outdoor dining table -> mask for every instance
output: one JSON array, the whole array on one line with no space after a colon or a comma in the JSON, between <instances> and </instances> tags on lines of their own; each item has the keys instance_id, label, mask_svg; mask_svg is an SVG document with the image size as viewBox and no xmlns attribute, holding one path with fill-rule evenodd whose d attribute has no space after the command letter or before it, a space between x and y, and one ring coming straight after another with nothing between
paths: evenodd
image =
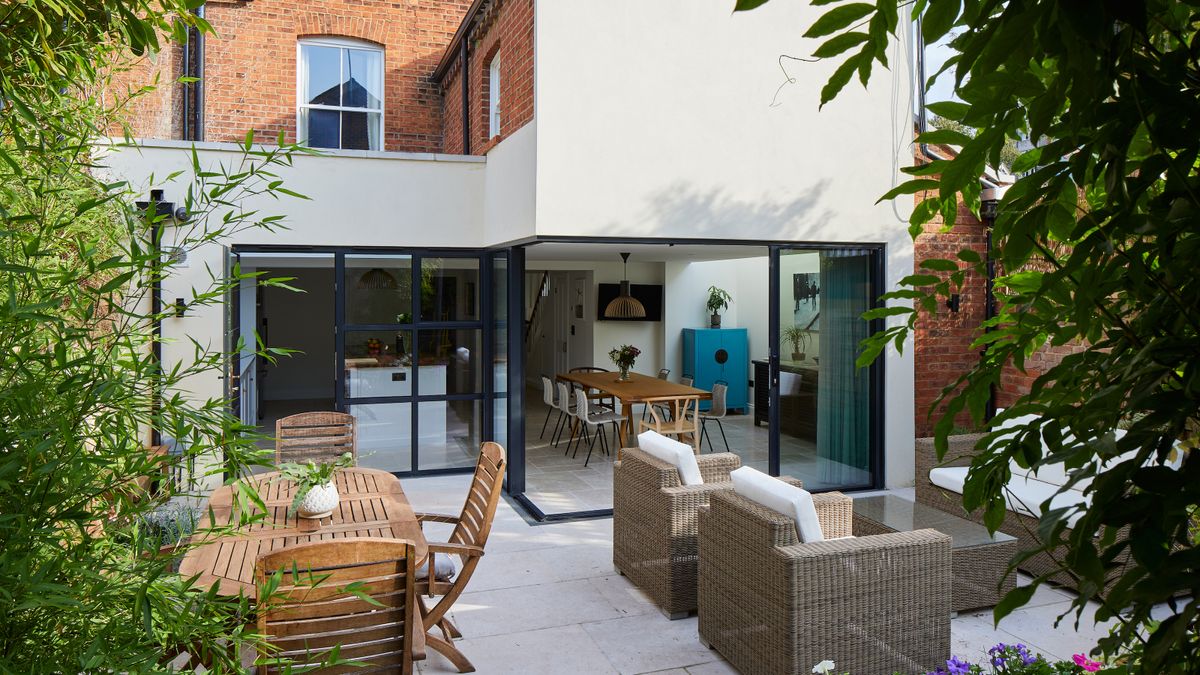
<instances>
[{"instance_id":1,"label":"outdoor dining table","mask_svg":"<svg viewBox=\"0 0 1200 675\"><path fill-rule=\"evenodd\" d=\"M347 468L337 472L335 482L339 495L339 505L331 515L320 519L306 519L288 513L296 488L294 481L280 478L279 472L259 474L251 478L267 508L266 516L228 535L215 538L188 551L181 562L180 574L186 578L198 575L197 586L209 589L215 582L224 596L242 593L253 598L256 592L254 580L255 562L259 555L303 543L351 537L372 537L407 540L413 543L418 567L427 555L427 544L418 521L404 493L398 478L386 471L364 468ZM212 525L225 526L236 522L233 486L226 485L215 490L209 500L213 522L207 512L202 518L197 531L201 532Z\"/></svg>"},{"instance_id":2,"label":"outdoor dining table","mask_svg":"<svg viewBox=\"0 0 1200 675\"><path fill-rule=\"evenodd\" d=\"M697 396L702 400L708 400L712 398L711 392L663 379L630 372L628 381L619 381L619 372L599 371L601 372L575 372L558 374L557 378L562 381L573 383L585 388L594 389L621 400L623 420L620 425L621 438L624 446L632 446L635 428L633 422L632 405L652 399L675 396Z\"/></svg>"}]
</instances>

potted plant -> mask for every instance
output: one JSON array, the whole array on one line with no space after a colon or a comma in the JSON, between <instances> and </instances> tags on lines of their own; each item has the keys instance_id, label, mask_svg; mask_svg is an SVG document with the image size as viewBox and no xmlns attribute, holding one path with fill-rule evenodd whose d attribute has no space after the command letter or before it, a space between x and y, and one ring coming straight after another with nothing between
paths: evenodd
<instances>
[{"instance_id":1,"label":"potted plant","mask_svg":"<svg viewBox=\"0 0 1200 675\"><path fill-rule=\"evenodd\" d=\"M792 348L791 356L793 361L803 361L806 356L805 352L810 338L810 331L794 325L783 330L782 336L783 340L791 344Z\"/></svg>"},{"instance_id":2,"label":"potted plant","mask_svg":"<svg viewBox=\"0 0 1200 675\"><path fill-rule=\"evenodd\" d=\"M732 296L726 291L711 285L709 289L709 294L706 305L708 310L711 314L710 325L711 328L720 328L721 324L721 318L720 313L723 309L727 308L732 301Z\"/></svg>"},{"instance_id":3,"label":"potted plant","mask_svg":"<svg viewBox=\"0 0 1200 675\"><path fill-rule=\"evenodd\" d=\"M353 465L353 456L347 452L333 462L284 463L279 466L281 478L293 480L298 486L288 513L295 513L302 518L318 519L330 515L337 506L339 498L333 478L338 470Z\"/></svg>"},{"instance_id":4,"label":"potted plant","mask_svg":"<svg viewBox=\"0 0 1200 675\"><path fill-rule=\"evenodd\" d=\"M610 358L619 369L620 373L618 381L626 381L630 380L629 373L641 351L636 347L631 345L623 345L609 351Z\"/></svg>"}]
</instances>

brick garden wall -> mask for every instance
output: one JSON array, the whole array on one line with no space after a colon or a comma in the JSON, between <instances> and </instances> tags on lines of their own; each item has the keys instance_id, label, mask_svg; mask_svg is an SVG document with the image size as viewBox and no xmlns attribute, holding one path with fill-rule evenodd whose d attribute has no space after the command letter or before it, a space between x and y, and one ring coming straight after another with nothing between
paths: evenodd
<instances>
[{"instance_id":1,"label":"brick garden wall","mask_svg":"<svg viewBox=\"0 0 1200 675\"><path fill-rule=\"evenodd\" d=\"M468 112L470 123L470 146L468 154L485 154L489 149L533 119L534 105L534 21L533 0L496 0L481 10L478 23L468 38ZM443 123L445 130L444 153L463 154L461 84L462 64L456 59L444 76L442 82L444 96ZM497 55L500 59L501 99L501 135L488 139L489 65Z\"/></svg>"}]
</instances>

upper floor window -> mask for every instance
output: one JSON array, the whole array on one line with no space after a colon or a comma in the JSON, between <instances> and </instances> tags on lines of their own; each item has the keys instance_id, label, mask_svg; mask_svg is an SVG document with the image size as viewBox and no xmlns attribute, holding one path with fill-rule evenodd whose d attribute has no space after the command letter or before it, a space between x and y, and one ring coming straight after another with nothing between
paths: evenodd
<instances>
[{"instance_id":1,"label":"upper floor window","mask_svg":"<svg viewBox=\"0 0 1200 675\"><path fill-rule=\"evenodd\" d=\"M501 131L501 94L500 61L499 55L495 55L490 63L488 71L488 97L489 113L488 118L489 130L488 134L489 138L497 137Z\"/></svg>"},{"instance_id":2,"label":"upper floor window","mask_svg":"<svg viewBox=\"0 0 1200 675\"><path fill-rule=\"evenodd\" d=\"M383 49L362 42L331 37L301 40L298 46L298 139L310 147L329 148L381 150L383 121Z\"/></svg>"}]
</instances>

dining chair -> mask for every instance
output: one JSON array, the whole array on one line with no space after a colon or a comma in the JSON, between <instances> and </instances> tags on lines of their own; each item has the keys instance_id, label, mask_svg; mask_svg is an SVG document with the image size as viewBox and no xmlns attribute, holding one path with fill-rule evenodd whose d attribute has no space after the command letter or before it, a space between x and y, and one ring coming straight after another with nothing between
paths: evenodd
<instances>
[{"instance_id":1,"label":"dining chair","mask_svg":"<svg viewBox=\"0 0 1200 675\"><path fill-rule=\"evenodd\" d=\"M639 422L639 432L649 429L666 436L675 436L677 440L684 441L684 436L688 437L695 453L699 451L699 434L698 419L695 414L697 410L700 396L696 394L657 397L645 399L650 412L651 420ZM668 411L669 417L661 411Z\"/></svg>"},{"instance_id":2,"label":"dining chair","mask_svg":"<svg viewBox=\"0 0 1200 675\"><path fill-rule=\"evenodd\" d=\"M303 672L318 673L346 672L346 666L328 666L336 646L338 661L354 660L367 667L409 674L413 672L413 659L424 659L424 630L416 612L414 547L410 541L376 538L348 538L289 546L260 556L255 561L258 633L265 636L271 651L258 657L258 675L292 672L308 666Z\"/></svg>"},{"instance_id":3,"label":"dining chair","mask_svg":"<svg viewBox=\"0 0 1200 675\"><path fill-rule=\"evenodd\" d=\"M421 597L418 602L424 624L429 631L436 626L442 633L441 637L430 634L425 636L426 644L452 662L460 672L474 672L474 666L453 646L453 639L462 635L447 616L448 611L464 590L484 553L500 497L507 463L505 450L497 443L487 442L482 444L472 480L463 508L458 516L424 513L416 513L418 521L452 524L454 529L445 543L429 541L427 561L416 570L416 590L419 596L440 596L440 600L430 608Z\"/></svg>"},{"instance_id":4,"label":"dining chair","mask_svg":"<svg viewBox=\"0 0 1200 675\"><path fill-rule=\"evenodd\" d=\"M586 391L576 390L576 402L575 411L582 430L580 438L584 440L588 440L588 429L594 427L595 433L591 435L588 452L585 462L585 467L588 466L597 438L600 440L602 452L606 455L611 455L603 430L603 426L610 423L613 425L614 443L616 443L619 433L619 425L627 419L622 414L612 411L593 414L589 412L589 403ZM581 441L576 440L576 452L578 452L578 445ZM572 458L576 457L572 453Z\"/></svg>"},{"instance_id":5,"label":"dining chair","mask_svg":"<svg viewBox=\"0 0 1200 675\"><path fill-rule=\"evenodd\" d=\"M669 379L670 369L664 368L660 368L657 375L657 379L665 381ZM648 404L644 404L641 418L643 422L646 419Z\"/></svg>"},{"instance_id":6,"label":"dining chair","mask_svg":"<svg viewBox=\"0 0 1200 675\"><path fill-rule=\"evenodd\" d=\"M708 438L710 451L714 450L712 440L706 429L706 423L712 420L716 423L722 435L726 452L731 451L723 427L723 420L727 412L727 398L728 384L723 381L718 381L713 384L711 405L708 411L700 411L696 413L699 418L701 433L701 447L706 436Z\"/></svg>"},{"instance_id":7,"label":"dining chair","mask_svg":"<svg viewBox=\"0 0 1200 675\"><path fill-rule=\"evenodd\" d=\"M356 418L352 415L339 412L306 412L282 418L276 422L276 464L287 462L333 462L348 451L357 462Z\"/></svg>"},{"instance_id":8,"label":"dining chair","mask_svg":"<svg viewBox=\"0 0 1200 675\"><path fill-rule=\"evenodd\" d=\"M565 381L556 383L558 395L555 405L560 413L551 442L557 448L561 438L562 431L569 427L571 432L568 442L568 453L570 448L570 442L574 439L576 428L574 420L574 401L571 396L571 389Z\"/></svg>"},{"instance_id":9,"label":"dining chair","mask_svg":"<svg viewBox=\"0 0 1200 675\"><path fill-rule=\"evenodd\" d=\"M555 403L554 383L548 376L541 376L543 388L543 400L548 409L544 423L539 438L543 438L551 415L558 409ZM559 411L560 416L563 414Z\"/></svg>"},{"instance_id":10,"label":"dining chair","mask_svg":"<svg viewBox=\"0 0 1200 675\"><path fill-rule=\"evenodd\" d=\"M596 400L599 405L615 410L616 406L614 398L610 395L604 393L594 389L586 388L590 399ZM585 373L612 372L606 368L593 366L581 366L569 369L568 373ZM580 385L574 385L578 388L584 388Z\"/></svg>"}]
</instances>

